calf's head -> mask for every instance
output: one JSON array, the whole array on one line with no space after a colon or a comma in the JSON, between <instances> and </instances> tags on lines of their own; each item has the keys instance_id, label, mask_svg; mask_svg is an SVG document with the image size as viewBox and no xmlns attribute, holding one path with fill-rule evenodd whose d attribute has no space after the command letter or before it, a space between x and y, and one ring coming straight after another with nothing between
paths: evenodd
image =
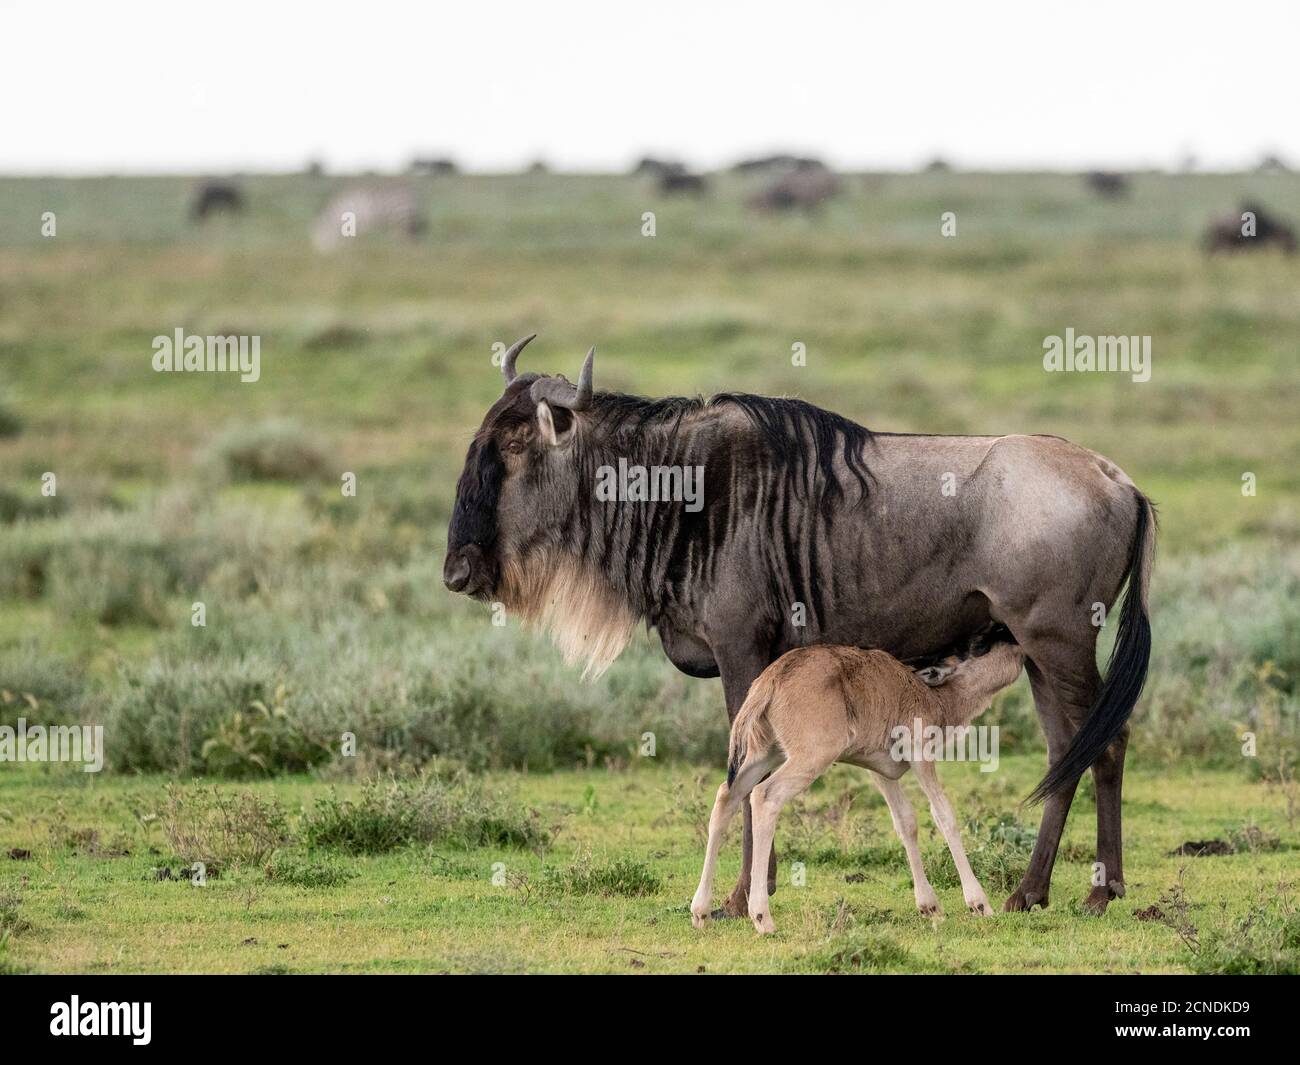
<instances>
[{"instance_id":1,"label":"calf's head","mask_svg":"<svg viewBox=\"0 0 1300 1065\"><path fill-rule=\"evenodd\" d=\"M572 451L579 413L592 404L594 348L587 355L576 386L562 377L516 373L515 364L520 351L534 338L530 336L518 341L504 353L502 364L506 390L488 412L471 442L457 487L444 568L444 583L449 590L485 600L498 596L505 572L513 565L520 566L527 555L554 546L564 519L578 502L579 479Z\"/></svg>"}]
</instances>

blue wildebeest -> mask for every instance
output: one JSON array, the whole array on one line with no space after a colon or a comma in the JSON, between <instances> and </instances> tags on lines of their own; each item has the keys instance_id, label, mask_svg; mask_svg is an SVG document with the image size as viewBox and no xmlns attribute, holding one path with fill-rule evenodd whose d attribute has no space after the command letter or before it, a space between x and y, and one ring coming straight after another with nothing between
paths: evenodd
<instances>
[{"instance_id":1,"label":"blue wildebeest","mask_svg":"<svg viewBox=\"0 0 1300 1065\"><path fill-rule=\"evenodd\" d=\"M450 523L444 580L449 590L492 601L550 628L565 655L601 670L617 656L640 621L657 632L669 661L690 676L720 676L730 719L763 669L791 648L817 643L883 650L912 665L942 656L993 622L1004 624L1022 649L1049 755L1049 769L1034 795L1046 801L1029 869L1004 908L1017 911L1046 903L1057 848L1078 778L1093 768L1098 819L1097 858L1104 873L1086 901L1098 913L1123 892L1120 796L1129 717L1145 679L1151 646L1146 598L1156 534L1153 506L1115 463L1060 438L1047 436L955 437L876 432L802 401L737 394L700 398L650 399L593 391L593 348L575 385L561 377L515 372L516 359L529 336L504 353L505 392L490 409L470 444ZM622 461L645 468L705 468L704 505L603 501L594 489L603 470ZM1128 580L1115 646L1104 682L1096 665L1097 612L1113 605ZM724 911L746 914L753 820L746 806L743 870ZM774 854L767 864L769 890L775 890Z\"/></svg>"}]
</instances>

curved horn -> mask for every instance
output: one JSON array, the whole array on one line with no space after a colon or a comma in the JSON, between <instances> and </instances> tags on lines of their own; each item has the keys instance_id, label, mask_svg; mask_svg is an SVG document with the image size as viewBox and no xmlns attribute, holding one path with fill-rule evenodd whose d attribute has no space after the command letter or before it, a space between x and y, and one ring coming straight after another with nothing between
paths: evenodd
<instances>
[{"instance_id":1,"label":"curved horn","mask_svg":"<svg viewBox=\"0 0 1300 1065\"><path fill-rule=\"evenodd\" d=\"M515 363L519 354L527 344L535 338L537 334L532 334L517 341L504 353L502 361L502 370L507 386L516 379Z\"/></svg>"},{"instance_id":2,"label":"curved horn","mask_svg":"<svg viewBox=\"0 0 1300 1065\"><path fill-rule=\"evenodd\" d=\"M593 394L593 370L595 350L594 345L589 351L584 362L576 387L563 379L550 377L536 380L531 387L530 394L535 402L546 401L553 406L565 408L576 412L585 410L591 405Z\"/></svg>"}]
</instances>

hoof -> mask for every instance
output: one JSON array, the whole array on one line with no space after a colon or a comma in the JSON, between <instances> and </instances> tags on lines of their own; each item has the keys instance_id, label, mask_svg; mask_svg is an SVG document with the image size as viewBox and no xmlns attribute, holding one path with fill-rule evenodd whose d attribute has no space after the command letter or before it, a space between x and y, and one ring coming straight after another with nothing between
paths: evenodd
<instances>
[{"instance_id":1,"label":"hoof","mask_svg":"<svg viewBox=\"0 0 1300 1065\"><path fill-rule=\"evenodd\" d=\"M772 934L775 930L774 924L769 913L763 913L750 916L756 931L759 935Z\"/></svg>"},{"instance_id":2,"label":"hoof","mask_svg":"<svg viewBox=\"0 0 1300 1065\"><path fill-rule=\"evenodd\" d=\"M1028 912L1035 906L1040 906L1044 909L1048 907L1048 895L1044 893L1040 894L1032 890L1026 891L1023 886L1015 891L1006 901L1004 908L1004 912Z\"/></svg>"},{"instance_id":3,"label":"hoof","mask_svg":"<svg viewBox=\"0 0 1300 1065\"><path fill-rule=\"evenodd\" d=\"M1083 902L1084 911L1096 916L1100 916L1104 914L1110 901L1113 896L1111 890L1106 886L1095 886Z\"/></svg>"},{"instance_id":4,"label":"hoof","mask_svg":"<svg viewBox=\"0 0 1300 1065\"><path fill-rule=\"evenodd\" d=\"M993 911L991 906L987 898L978 898L973 900L968 900L967 905L970 912L982 916L991 916Z\"/></svg>"},{"instance_id":5,"label":"hoof","mask_svg":"<svg viewBox=\"0 0 1300 1065\"><path fill-rule=\"evenodd\" d=\"M721 909L713 912L713 916L717 918L734 918L748 916L748 897L746 893L733 893L726 901Z\"/></svg>"},{"instance_id":6,"label":"hoof","mask_svg":"<svg viewBox=\"0 0 1300 1065\"><path fill-rule=\"evenodd\" d=\"M939 899L932 891L930 894L921 896L916 899L916 905L918 913L925 917L941 917L943 913Z\"/></svg>"},{"instance_id":7,"label":"hoof","mask_svg":"<svg viewBox=\"0 0 1300 1065\"><path fill-rule=\"evenodd\" d=\"M710 922L711 913L707 910L703 912L698 912L692 911L691 917L693 926L697 929L703 929Z\"/></svg>"}]
</instances>

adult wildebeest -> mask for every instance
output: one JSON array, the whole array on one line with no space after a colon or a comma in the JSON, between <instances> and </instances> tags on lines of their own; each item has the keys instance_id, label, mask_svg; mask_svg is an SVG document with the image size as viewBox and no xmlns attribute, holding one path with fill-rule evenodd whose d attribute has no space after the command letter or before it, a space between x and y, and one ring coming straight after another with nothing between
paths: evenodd
<instances>
[{"instance_id":1,"label":"adult wildebeest","mask_svg":"<svg viewBox=\"0 0 1300 1065\"><path fill-rule=\"evenodd\" d=\"M1256 250L1275 245L1288 255L1294 254L1297 246L1296 234L1291 226L1268 213L1257 204L1244 203L1238 213L1215 219L1208 226L1203 237L1203 246L1206 252L1212 255L1221 251Z\"/></svg>"},{"instance_id":2,"label":"adult wildebeest","mask_svg":"<svg viewBox=\"0 0 1300 1065\"><path fill-rule=\"evenodd\" d=\"M691 173L683 167L664 170L658 176L658 187L660 192L666 194L688 193L698 195L703 194L707 189L707 180L701 175Z\"/></svg>"},{"instance_id":3,"label":"adult wildebeest","mask_svg":"<svg viewBox=\"0 0 1300 1065\"><path fill-rule=\"evenodd\" d=\"M1046 799L1038 837L1026 875L1005 906L1012 911L1047 903L1051 870L1078 776L1093 767L1098 817L1097 859L1105 873L1086 901L1098 913L1123 892L1120 797L1128 718L1145 679L1151 644L1146 600L1156 535L1152 505L1109 460L1054 436L957 437L878 433L804 402L740 394L655 400L593 391L593 348L575 385L560 377L515 372L516 359L530 336L512 346L502 358L506 387L470 443L451 518L443 579L449 589L504 606L549 627L566 656L600 671L617 656L641 620L657 632L670 661L689 676L721 676L729 718L734 718L756 676L783 653L801 645L828 643L883 649L906 662L943 654L992 622L1006 624L1024 651L1035 703L1048 743L1050 769L1035 794ZM643 470L704 467L703 506L599 499L595 487L620 461ZM1105 681L1095 665L1097 603L1108 610L1130 581ZM743 874L725 909L744 915L753 829L746 809Z\"/></svg>"},{"instance_id":4,"label":"adult wildebeest","mask_svg":"<svg viewBox=\"0 0 1300 1065\"><path fill-rule=\"evenodd\" d=\"M244 209L245 203L243 193L237 185L222 181L204 181L196 188L191 198L190 209L191 220L202 223L208 216L218 212L238 213Z\"/></svg>"},{"instance_id":5,"label":"adult wildebeest","mask_svg":"<svg viewBox=\"0 0 1300 1065\"><path fill-rule=\"evenodd\" d=\"M1085 176L1085 182L1090 191L1103 198L1117 198L1127 195L1129 191L1129 183L1127 178L1121 173L1103 171L1090 171Z\"/></svg>"}]
</instances>

